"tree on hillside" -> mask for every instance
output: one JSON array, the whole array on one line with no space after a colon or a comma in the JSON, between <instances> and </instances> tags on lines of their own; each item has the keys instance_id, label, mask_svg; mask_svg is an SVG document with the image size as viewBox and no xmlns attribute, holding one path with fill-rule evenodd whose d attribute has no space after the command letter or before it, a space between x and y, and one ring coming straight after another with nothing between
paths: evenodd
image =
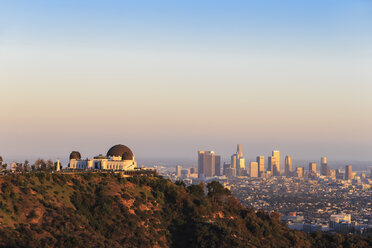
<instances>
[{"instance_id":1,"label":"tree on hillside","mask_svg":"<svg viewBox=\"0 0 372 248\"><path fill-rule=\"evenodd\" d=\"M212 198L214 202L215 201L223 201L227 196L231 195L231 192L227 189L223 187L220 183L216 181L212 181L212 182L207 184L208 194L208 196Z\"/></svg>"},{"instance_id":2,"label":"tree on hillside","mask_svg":"<svg viewBox=\"0 0 372 248\"><path fill-rule=\"evenodd\" d=\"M212 182L207 184L208 194L208 196L228 195L232 194L231 193L228 189L224 188L220 183L216 181L212 181Z\"/></svg>"},{"instance_id":3,"label":"tree on hillside","mask_svg":"<svg viewBox=\"0 0 372 248\"><path fill-rule=\"evenodd\" d=\"M0 167L2 170L6 170L7 166L7 164L3 164L3 159L1 155L0 158Z\"/></svg>"},{"instance_id":4,"label":"tree on hillside","mask_svg":"<svg viewBox=\"0 0 372 248\"><path fill-rule=\"evenodd\" d=\"M200 185L193 184L189 186L188 185L187 189L190 193L199 197L203 197L204 195L204 190L202 186Z\"/></svg>"},{"instance_id":5,"label":"tree on hillside","mask_svg":"<svg viewBox=\"0 0 372 248\"><path fill-rule=\"evenodd\" d=\"M47 159L46 166L46 170L50 171L53 170L54 170L54 165L53 161L49 159L48 161Z\"/></svg>"},{"instance_id":6,"label":"tree on hillside","mask_svg":"<svg viewBox=\"0 0 372 248\"><path fill-rule=\"evenodd\" d=\"M26 171L30 171L31 169L30 165L28 160L25 160L23 166L24 166L23 170Z\"/></svg>"},{"instance_id":7,"label":"tree on hillside","mask_svg":"<svg viewBox=\"0 0 372 248\"><path fill-rule=\"evenodd\" d=\"M16 171L23 171L23 164L21 163L16 163Z\"/></svg>"},{"instance_id":8,"label":"tree on hillside","mask_svg":"<svg viewBox=\"0 0 372 248\"><path fill-rule=\"evenodd\" d=\"M37 170L45 170L46 168L46 162L42 159L40 158L36 160L34 165L35 165L34 169Z\"/></svg>"}]
</instances>

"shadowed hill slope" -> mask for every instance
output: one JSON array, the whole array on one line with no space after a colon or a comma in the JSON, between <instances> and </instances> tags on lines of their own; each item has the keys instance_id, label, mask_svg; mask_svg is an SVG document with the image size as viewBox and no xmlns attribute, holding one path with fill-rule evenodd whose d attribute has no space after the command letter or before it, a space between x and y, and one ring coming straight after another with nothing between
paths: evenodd
<instances>
[{"instance_id":1,"label":"shadowed hill slope","mask_svg":"<svg viewBox=\"0 0 372 248\"><path fill-rule=\"evenodd\" d=\"M110 174L84 174L68 175L43 173L2 176L0 180L1 193L0 200L0 246L5 247L189 247L343 247L368 247L372 244L371 240L355 236L338 235L326 236L319 233L312 235L296 231L292 231L280 223L280 216L274 213L270 215L262 211L256 213L253 209L244 207L225 189L217 182L210 183L206 187L208 194L204 193L204 185L193 185L187 188L181 183L173 183L160 177L150 178L143 177L123 178Z\"/></svg>"}]
</instances>

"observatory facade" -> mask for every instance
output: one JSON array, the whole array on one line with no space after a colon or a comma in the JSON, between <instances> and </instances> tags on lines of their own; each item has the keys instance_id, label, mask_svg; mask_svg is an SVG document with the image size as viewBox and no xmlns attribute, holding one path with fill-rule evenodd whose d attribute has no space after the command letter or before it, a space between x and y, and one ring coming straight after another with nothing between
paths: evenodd
<instances>
[{"instance_id":1,"label":"observatory facade","mask_svg":"<svg viewBox=\"0 0 372 248\"><path fill-rule=\"evenodd\" d=\"M70 157L70 161L68 167L70 169L78 169L85 170L87 169L104 170L125 171L130 170L134 170L137 166L133 153L127 146L119 144L114 146L110 148L106 155L107 156L99 155L91 159L81 159L81 154L77 151L71 152Z\"/></svg>"}]
</instances>

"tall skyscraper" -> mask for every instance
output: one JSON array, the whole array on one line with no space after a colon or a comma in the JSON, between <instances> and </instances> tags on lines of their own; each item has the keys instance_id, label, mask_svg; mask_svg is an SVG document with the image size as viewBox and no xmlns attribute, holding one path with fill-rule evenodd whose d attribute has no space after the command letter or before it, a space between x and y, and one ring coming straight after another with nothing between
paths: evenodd
<instances>
[{"instance_id":1,"label":"tall skyscraper","mask_svg":"<svg viewBox=\"0 0 372 248\"><path fill-rule=\"evenodd\" d=\"M243 158L239 158L237 161L238 164L237 165L238 168L242 170L245 170L245 159Z\"/></svg>"},{"instance_id":2,"label":"tall skyscraper","mask_svg":"<svg viewBox=\"0 0 372 248\"><path fill-rule=\"evenodd\" d=\"M264 165L264 156L257 156L256 161L258 164L259 177L264 177L265 172Z\"/></svg>"},{"instance_id":3,"label":"tall skyscraper","mask_svg":"<svg viewBox=\"0 0 372 248\"><path fill-rule=\"evenodd\" d=\"M237 176L241 176L242 173L245 169L245 160L242 153L241 144L238 144L237 147L237 152L231 156L231 168L235 169L235 172Z\"/></svg>"},{"instance_id":4,"label":"tall skyscraper","mask_svg":"<svg viewBox=\"0 0 372 248\"><path fill-rule=\"evenodd\" d=\"M198 154L198 173L199 177L211 177L215 175L215 155L214 151L199 151Z\"/></svg>"},{"instance_id":5,"label":"tall skyscraper","mask_svg":"<svg viewBox=\"0 0 372 248\"><path fill-rule=\"evenodd\" d=\"M179 165L177 165L176 168L176 175L177 177L181 177L181 173L182 167Z\"/></svg>"},{"instance_id":6,"label":"tall skyscraper","mask_svg":"<svg viewBox=\"0 0 372 248\"><path fill-rule=\"evenodd\" d=\"M215 175L217 176L221 176L221 156L217 155L215 155Z\"/></svg>"},{"instance_id":7,"label":"tall skyscraper","mask_svg":"<svg viewBox=\"0 0 372 248\"><path fill-rule=\"evenodd\" d=\"M227 169L233 168L231 166L231 164L224 163L223 166L223 175L226 175L227 177L227 172L228 170L230 174L231 172L231 171Z\"/></svg>"},{"instance_id":8,"label":"tall skyscraper","mask_svg":"<svg viewBox=\"0 0 372 248\"><path fill-rule=\"evenodd\" d=\"M234 153L231 157L231 163L230 164L231 168L232 168L236 169L237 167L237 155L235 154Z\"/></svg>"},{"instance_id":9,"label":"tall skyscraper","mask_svg":"<svg viewBox=\"0 0 372 248\"><path fill-rule=\"evenodd\" d=\"M346 167L345 165L345 180L349 180L352 179L352 167L351 165L347 165Z\"/></svg>"},{"instance_id":10,"label":"tall skyscraper","mask_svg":"<svg viewBox=\"0 0 372 248\"><path fill-rule=\"evenodd\" d=\"M280 152L276 150L275 149L272 153L272 156L269 156L268 159L268 170L270 170L274 176L279 175L280 175Z\"/></svg>"},{"instance_id":11,"label":"tall skyscraper","mask_svg":"<svg viewBox=\"0 0 372 248\"><path fill-rule=\"evenodd\" d=\"M285 174L286 176L290 176L292 172L292 160L291 156L286 156L285 159Z\"/></svg>"},{"instance_id":12,"label":"tall skyscraper","mask_svg":"<svg viewBox=\"0 0 372 248\"><path fill-rule=\"evenodd\" d=\"M258 177L258 163L256 162L250 162L250 177Z\"/></svg>"},{"instance_id":13,"label":"tall skyscraper","mask_svg":"<svg viewBox=\"0 0 372 248\"><path fill-rule=\"evenodd\" d=\"M317 171L316 167L317 167L316 163L309 163L309 171L312 172L316 173Z\"/></svg>"},{"instance_id":14,"label":"tall skyscraper","mask_svg":"<svg viewBox=\"0 0 372 248\"><path fill-rule=\"evenodd\" d=\"M238 158L242 158L243 156L242 151L241 144L238 144L237 147L237 154Z\"/></svg>"},{"instance_id":15,"label":"tall skyscraper","mask_svg":"<svg viewBox=\"0 0 372 248\"><path fill-rule=\"evenodd\" d=\"M327 158L325 157L321 157L321 175L326 176L331 176L330 170L327 164Z\"/></svg>"},{"instance_id":16,"label":"tall skyscraper","mask_svg":"<svg viewBox=\"0 0 372 248\"><path fill-rule=\"evenodd\" d=\"M272 157L275 158L274 163L276 164L277 168L277 169L280 173L280 152L278 150L274 150L272 153Z\"/></svg>"},{"instance_id":17,"label":"tall skyscraper","mask_svg":"<svg viewBox=\"0 0 372 248\"><path fill-rule=\"evenodd\" d=\"M323 164L327 165L327 157L321 157L321 162L322 166Z\"/></svg>"},{"instance_id":18,"label":"tall skyscraper","mask_svg":"<svg viewBox=\"0 0 372 248\"><path fill-rule=\"evenodd\" d=\"M267 171L270 171L272 174L273 170L272 156L268 156L268 164Z\"/></svg>"}]
</instances>

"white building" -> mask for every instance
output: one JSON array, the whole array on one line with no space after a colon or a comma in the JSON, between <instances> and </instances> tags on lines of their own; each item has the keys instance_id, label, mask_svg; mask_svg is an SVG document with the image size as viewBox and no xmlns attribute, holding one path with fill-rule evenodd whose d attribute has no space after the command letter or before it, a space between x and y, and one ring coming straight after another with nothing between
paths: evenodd
<instances>
[{"instance_id":1,"label":"white building","mask_svg":"<svg viewBox=\"0 0 372 248\"><path fill-rule=\"evenodd\" d=\"M127 146L121 145L116 145L109 149L106 156L100 155L97 156L92 159L88 159L82 160L79 152L73 151L70 155L70 161L68 167L70 169L79 169L83 170L90 169L123 171L128 170L133 170L137 167L137 163L135 162L133 153Z\"/></svg>"}]
</instances>

